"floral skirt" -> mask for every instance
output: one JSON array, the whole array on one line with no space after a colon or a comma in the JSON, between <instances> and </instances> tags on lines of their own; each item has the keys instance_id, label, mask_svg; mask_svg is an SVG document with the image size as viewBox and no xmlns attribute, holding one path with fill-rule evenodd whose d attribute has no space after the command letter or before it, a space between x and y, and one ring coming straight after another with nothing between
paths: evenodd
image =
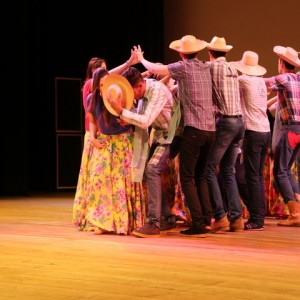
<instances>
[{"instance_id":1,"label":"floral skirt","mask_svg":"<svg viewBox=\"0 0 300 300\"><path fill-rule=\"evenodd\" d=\"M73 221L79 230L93 230L93 228L99 228L106 231L126 235L139 228L144 224L146 213L146 201L143 187L141 183L132 182L133 171L131 166L133 143L133 135L130 131L119 135L107 135L99 134L98 139L106 139L108 147L102 149L92 148L91 156L88 163L87 182L84 191L84 197L80 201L75 198L73 212Z\"/></svg>"},{"instance_id":2,"label":"floral skirt","mask_svg":"<svg viewBox=\"0 0 300 300\"><path fill-rule=\"evenodd\" d=\"M89 168L93 150L93 148L90 144L90 132L86 131L84 138L84 144L81 161L80 169L78 179L77 186L74 199L72 220L74 224L81 223L81 219L85 211L84 206L85 208L87 184L89 177Z\"/></svg>"}]
</instances>

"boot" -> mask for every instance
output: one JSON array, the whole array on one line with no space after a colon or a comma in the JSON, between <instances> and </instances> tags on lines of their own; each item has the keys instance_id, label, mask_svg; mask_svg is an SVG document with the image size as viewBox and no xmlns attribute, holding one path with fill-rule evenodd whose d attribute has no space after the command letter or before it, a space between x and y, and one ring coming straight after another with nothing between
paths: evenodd
<instances>
[{"instance_id":1,"label":"boot","mask_svg":"<svg viewBox=\"0 0 300 300\"><path fill-rule=\"evenodd\" d=\"M243 218L242 216L240 217L233 222L230 222L230 231L233 232L243 232L244 230L244 225Z\"/></svg>"},{"instance_id":2,"label":"boot","mask_svg":"<svg viewBox=\"0 0 300 300\"><path fill-rule=\"evenodd\" d=\"M215 220L213 224L212 223L211 231L214 233L224 232L229 231L230 227L229 226L229 222L227 216L228 215L224 215L220 220Z\"/></svg>"},{"instance_id":3,"label":"boot","mask_svg":"<svg viewBox=\"0 0 300 300\"><path fill-rule=\"evenodd\" d=\"M277 224L279 226L300 227L300 203L293 201L289 201L287 204L289 211L289 216L286 220L282 221Z\"/></svg>"}]
</instances>

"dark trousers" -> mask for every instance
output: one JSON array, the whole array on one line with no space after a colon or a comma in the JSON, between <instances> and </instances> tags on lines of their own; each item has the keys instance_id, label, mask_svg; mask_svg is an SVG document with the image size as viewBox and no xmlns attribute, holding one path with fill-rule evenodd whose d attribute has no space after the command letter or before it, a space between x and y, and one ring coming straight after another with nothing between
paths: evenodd
<instances>
[{"instance_id":1,"label":"dark trousers","mask_svg":"<svg viewBox=\"0 0 300 300\"><path fill-rule=\"evenodd\" d=\"M245 177L247 186L248 194L248 199L246 199L245 204L249 212L250 216L250 221L263 226L264 224L265 208L266 208L264 183L263 172L264 164L268 149L270 148L271 138L271 132L261 132L246 130L244 139L243 144L243 158L246 177Z\"/></svg>"},{"instance_id":2,"label":"dark trousers","mask_svg":"<svg viewBox=\"0 0 300 300\"><path fill-rule=\"evenodd\" d=\"M188 126L186 126L183 133L182 142L180 150L180 180L185 199L191 215L193 227L202 228L206 225L210 225L212 214L210 199L206 178L206 171L209 154L215 138L215 132L211 131L204 131Z\"/></svg>"}]
</instances>

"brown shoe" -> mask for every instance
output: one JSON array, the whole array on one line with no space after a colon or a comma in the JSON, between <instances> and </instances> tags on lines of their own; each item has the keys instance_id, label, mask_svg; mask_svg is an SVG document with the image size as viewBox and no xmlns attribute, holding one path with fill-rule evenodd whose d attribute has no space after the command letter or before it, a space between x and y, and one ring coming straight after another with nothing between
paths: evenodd
<instances>
[{"instance_id":1,"label":"brown shoe","mask_svg":"<svg viewBox=\"0 0 300 300\"><path fill-rule=\"evenodd\" d=\"M295 227L300 227L300 203L293 201L289 201L287 204L289 211L289 216L286 220L282 221L277 224L278 226Z\"/></svg>"},{"instance_id":2,"label":"brown shoe","mask_svg":"<svg viewBox=\"0 0 300 300\"><path fill-rule=\"evenodd\" d=\"M160 230L156 225L155 223L145 223L145 225L139 229L132 232L132 235L134 235L138 237L147 238L151 238L160 237Z\"/></svg>"},{"instance_id":3,"label":"brown shoe","mask_svg":"<svg viewBox=\"0 0 300 300\"><path fill-rule=\"evenodd\" d=\"M213 224L212 223L211 231L212 233L216 233L229 231L230 228L229 223L227 216L226 214L224 217L223 217L219 220L215 220Z\"/></svg>"},{"instance_id":4,"label":"brown shoe","mask_svg":"<svg viewBox=\"0 0 300 300\"><path fill-rule=\"evenodd\" d=\"M230 231L233 232L243 232L244 230L244 223L242 215L241 217L240 217L236 220L234 222L230 222Z\"/></svg>"}]
</instances>

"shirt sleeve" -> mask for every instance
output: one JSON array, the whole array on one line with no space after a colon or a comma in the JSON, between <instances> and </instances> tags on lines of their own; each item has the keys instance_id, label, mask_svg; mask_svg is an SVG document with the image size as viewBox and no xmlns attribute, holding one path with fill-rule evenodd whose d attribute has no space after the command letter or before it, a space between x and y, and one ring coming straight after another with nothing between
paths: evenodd
<instances>
[{"instance_id":1,"label":"shirt sleeve","mask_svg":"<svg viewBox=\"0 0 300 300\"><path fill-rule=\"evenodd\" d=\"M159 114L165 105L168 100L168 96L162 83L158 82L155 82L150 89L151 90L144 95L147 97L147 104L143 114L135 113L125 109L124 108L120 117L127 122L142 128L148 128L152 124ZM145 101L144 99L141 101Z\"/></svg>"}]
</instances>

